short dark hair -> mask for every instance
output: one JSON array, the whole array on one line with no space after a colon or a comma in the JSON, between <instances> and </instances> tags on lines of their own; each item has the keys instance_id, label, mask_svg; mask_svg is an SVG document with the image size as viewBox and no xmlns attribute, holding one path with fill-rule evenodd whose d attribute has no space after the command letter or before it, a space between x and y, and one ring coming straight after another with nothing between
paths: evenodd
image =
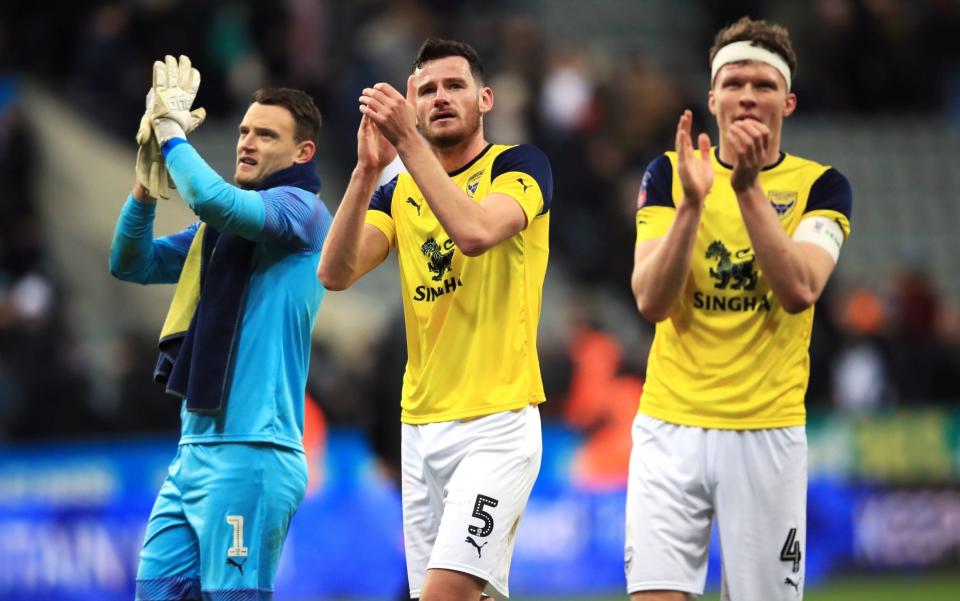
<instances>
[{"instance_id":1,"label":"short dark hair","mask_svg":"<svg viewBox=\"0 0 960 601\"><path fill-rule=\"evenodd\" d=\"M483 65L478 53L470 44L452 40L430 37L424 42L419 51L413 66L414 70L422 68L424 64L430 61L453 56L459 56L466 59L470 67L471 72L478 84L482 85L485 78Z\"/></svg>"},{"instance_id":2,"label":"short dark hair","mask_svg":"<svg viewBox=\"0 0 960 601\"><path fill-rule=\"evenodd\" d=\"M775 53L785 60L791 72L791 79L795 76L797 65L797 58L791 44L788 30L780 25L768 23L764 20L754 20L746 15L734 23L724 28L717 33L709 54L709 60L711 64L718 51L725 46L738 41L747 41Z\"/></svg>"},{"instance_id":3,"label":"short dark hair","mask_svg":"<svg viewBox=\"0 0 960 601\"><path fill-rule=\"evenodd\" d=\"M295 124L294 138L297 143L309 140L319 145L319 131L322 121L321 113L310 96L301 90L289 88L275 88L265 87L257 90L252 97L253 102L265 105L275 105L284 107L292 114Z\"/></svg>"}]
</instances>

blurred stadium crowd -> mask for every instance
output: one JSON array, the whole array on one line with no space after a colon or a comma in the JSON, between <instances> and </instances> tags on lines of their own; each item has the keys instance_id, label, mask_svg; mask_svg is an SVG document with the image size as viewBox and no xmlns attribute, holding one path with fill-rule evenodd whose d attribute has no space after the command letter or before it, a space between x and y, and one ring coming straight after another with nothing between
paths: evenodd
<instances>
[{"instance_id":1,"label":"blurred stadium crowd","mask_svg":"<svg viewBox=\"0 0 960 601\"><path fill-rule=\"evenodd\" d=\"M800 59L796 89L802 115L938 115L960 128L960 2L953 0L827 0L636 2L384 0L286 0L281 2L154 0L79 1L59 6L55 18L43 3L9 0L0 9L0 363L0 439L24 439L124 432L175 432L178 406L150 380L155 354L153 332L116 332L117 385L109 391L93 382L86 349L67 316L72 292L63 285L63 265L52 261L36 188L38 157L18 99L24 80L44 86L131 147L142 107L151 60L166 53L188 53L205 77L198 100L212 118L230 124L259 85L295 86L311 92L324 115L323 197L333 211L354 158L358 90L377 81L403 82L419 44L430 34L470 40L483 56L497 105L486 124L489 139L502 143L534 142L551 158L555 178L551 270L563 274L571 295L544 301L570 305L570 326L542 351L549 400L543 411L587 431L619 423L627 437L652 329L633 308L629 290L636 195L645 164L672 145L676 120L684 107L692 106L704 126L709 35L744 13L779 22L791 29ZM905 256L890 276L855 283L836 277L818 307L811 351L812 375L807 405L854 411L923 403L960 405L960 319L957 300L943 291L957 286L933 278L920 258ZM371 427L384 453L396 450L399 388L404 359L403 331L396 317L361 365L338 359L335 340L317 339L309 388L331 422ZM857 236L857 213L870 211L871 202L854 188L853 236ZM790 150L789 122L784 145ZM322 306L319 321L330 315Z\"/></svg>"}]
</instances>

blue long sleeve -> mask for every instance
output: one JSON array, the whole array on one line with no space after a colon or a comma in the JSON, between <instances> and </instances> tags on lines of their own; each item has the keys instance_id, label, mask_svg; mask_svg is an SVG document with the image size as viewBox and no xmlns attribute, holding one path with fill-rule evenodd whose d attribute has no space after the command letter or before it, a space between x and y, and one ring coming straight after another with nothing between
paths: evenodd
<instances>
[{"instance_id":1,"label":"blue long sleeve","mask_svg":"<svg viewBox=\"0 0 960 601\"><path fill-rule=\"evenodd\" d=\"M162 283L176 283L178 279L190 245L196 233L198 225L194 224L179 233L153 240L153 224L157 205L138 202L130 195L124 205L116 226L110 252L110 273L119 279L143 284Z\"/></svg>"},{"instance_id":2,"label":"blue long sleeve","mask_svg":"<svg viewBox=\"0 0 960 601\"><path fill-rule=\"evenodd\" d=\"M165 144L163 150L168 169L187 205L201 220L220 231L235 234L251 240L257 240L263 228L265 217L264 202L259 192L240 189L228 183L208 165L192 146L184 140L176 139Z\"/></svg>"},{"instance_id":3,"label":"blue long sleeve","mask_svg":"<svg viewBox=\"0 0 960 601\"><path fill-rule=\"evenodd\" d=\"M272 243L294 252L311 252L320 248L330 220L329 213L316 196L304 194L302 189L284 185L260 191L244 190L229 184L210 167L190 144L181 139L175 139L164 145L163 150L168 168L184 200L200 219L219 230L235 234L251 240Z\"/></svg>"}]
</instances>

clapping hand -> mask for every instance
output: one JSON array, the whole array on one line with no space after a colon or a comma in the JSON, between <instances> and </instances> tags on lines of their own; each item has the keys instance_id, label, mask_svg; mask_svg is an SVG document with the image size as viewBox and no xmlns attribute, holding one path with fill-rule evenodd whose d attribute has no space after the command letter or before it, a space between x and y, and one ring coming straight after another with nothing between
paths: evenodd
<instances>
[{"instance_id":1,"label":"clapping hand","mask_svg":"<svg viewBox=\"0 0 960 601\"><path fill-rule=\"evenodd\" d=\"M686 202L692 203L699 208L703 207L705 199L712 186L714 178L714 169L710 156L710 143L709 136L705 133L700 133L697 140L698 144L699 156L695 151L692 144L692 114L691 110L685 110L679 121L676 136L677 169Z\"/></svg>"},{"instance_id":2,"label":"clapping hand","mask_svg":"<svg viewBox=\"0 0 960 601\"><path fill-rule=\"evenodd\" d=\"M758 175L765 165L769 153L770 137L770 130L765 124L749 119L744 119L732 123L726 137L725 143L729 144L735 155L731 180L731 185L735 192L742 192L757 182Z\"/></svg>"},{"instance_id":3,"label":"clapping hand","mask_svg":"<svg viewBox=\"0 0 960 601\"><path fill-rule=\"evenodd\" d=\"M206 111L202 108L189 110L198 89L200 80L199 72L191 67L189 57L181 56L179 63L168 55L165 62L156 61L153 71L153 84L146 97L146 106L136 136L138 147L136 166L137 181L154 197L169 198L169 189L176 188L167 171L157 135L154 130L155 120L170 119L178 127L173 129L170 137L183 136L199 127L205 119ZM155 90L158 83L163 91L162 95ZM182 83L188 87L185 92L178 86Z\"/></svg>"}]
</instances>

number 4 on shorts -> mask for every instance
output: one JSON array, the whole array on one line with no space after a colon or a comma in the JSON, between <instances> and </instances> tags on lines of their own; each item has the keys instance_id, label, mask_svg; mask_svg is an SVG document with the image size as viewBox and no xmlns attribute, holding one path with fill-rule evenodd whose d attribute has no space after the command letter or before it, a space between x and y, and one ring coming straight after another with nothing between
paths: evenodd
<instances>
[{"instance_id":1,"label":"number 4 on shorts","mask_svg":"<svg viewBox=\"0 0 960 601\"><path fill-rule=\"evenodd\" d=\"M797 528L791 528L788 533L780 554L781 561L793 561L792 572L799 572L801 557L800 542L796 540Z\"/></svg>"}]
</instances>

